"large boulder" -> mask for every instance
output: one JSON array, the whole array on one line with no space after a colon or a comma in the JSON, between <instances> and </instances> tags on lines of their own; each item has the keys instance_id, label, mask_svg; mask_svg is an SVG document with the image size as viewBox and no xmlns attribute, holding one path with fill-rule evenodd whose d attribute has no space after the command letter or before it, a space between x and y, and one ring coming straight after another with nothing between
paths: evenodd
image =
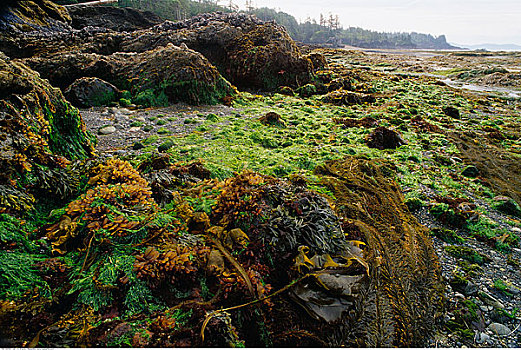
<instances>
[{"instance_id":1,"label":"large boulder","mask_svg":"<svg viewBox=\"0 0 521 350\"><path fill-rule=\"evenodd\" d=\"M273 90L281 86L299 86L310 81L313 69L313 65L310 59L302 56L296 44L290 37L285 28L273 22L264 22L253 16L242 14L234 14L213 13L200 15L186 21L174 23L167 21L147 31L135 32L130 36L121 41L121 51L141 51L157 45L163 45L169 42L179 45L183 43L190 48L200 52L219 68L221 74L238 87L268 90Z\"/></svg>"},{"instance_id":2,"label":"large boulder","mask_svg":"<svg viewBox=\"0 0 521 350\"><path fill-rule=\"evenodd\" d=\"M8 43L10 54L14 57L23 58L48 55L52 53L67 52L95 53L107 56L119 52L134 52L141 53L171 44L180 46L184 44L203 55L218 68L223 76L238 87L250 89L274 90L280 86L298 87L311 81L314 68L311 59L302 55L299 49L284 28L273 22L264 22L253 16L233 13L227 14L221 13L203 14L181 22L166 22L150 27L158 18L151 17L136 10L110 9L103 7L91 7L87 9L72 10L72 28L67 18L55 31L40 31L35 28L30 32L5 40L0 35L0 44ZM117 21L119 14L122 19ZM29 0L23 0L21 5ZM11 18L9 14L6 23Z\"/></svg>"},{"instance_id":3,"label":"large boulder","mask_svg":"<svg viewBox=\"0 0 521 350\"><path fill-rule=\"evenodd\" d=\"M46 58L28 58L25 62L56 86L65 88L71 84L77 79L84 77L95 77L106 81L123 90L130 90L137 103L148 105L165 105L169 103L184 102L195 104L218 104L222 99L235 93L234 88L221 76L216 68L202 55L192 50L181 48L168 43L165 47L158 47L152 50L139 53L117 53L105 56L91 53L58 53Z\"/></svg>"},{"instance_id":4,"label":"large boulder","mask_svg":"<svg viewBox=\"0 0 521 350\"><path fill-rule=\"evenodd\" d=\"M85 78L80 78L75 81L64 91L64 95L66 96L67 100L77 107L87 107L107 105L116 100L119 95L118 89L113 85L99 78L87 77Z\"/></svg>"},{"instance_id":5,"label":"large boulder","mask_svg":"<svg viewBox=\"0 0 521 350\"><path fill-rule=\"evenodd\" d=\"M12 208L24 210L24 206L19 206L8 193L12 193L25 186L17 182L41 167L54 168L63 166L68 160L84 158L91 155L93 151L90 137L78 111L67 102L59 89L54 88L34 71L21 63L11 60L0 52L0 187L0 212Z\"/></svg>"}]
</instances>

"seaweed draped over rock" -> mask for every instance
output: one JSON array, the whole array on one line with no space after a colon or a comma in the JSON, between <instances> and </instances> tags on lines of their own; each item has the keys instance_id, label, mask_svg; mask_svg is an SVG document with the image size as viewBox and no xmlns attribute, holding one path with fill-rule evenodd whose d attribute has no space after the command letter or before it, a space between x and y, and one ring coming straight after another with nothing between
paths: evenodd
<instances>
[{"instance_id":1,"label":"seaweed draped over rock","mask_svg":"<svg viewBox=\"0 0 521 350\"><path fill-rule=\"evenodd\" d=\"M32 276L36 287L27 291L24 298L0 302L0 324L17 344L53 346L223 346L419 346L428 334L439 311L442 294L438 263L426 231L407 210L389 167L374 161L349 158L319 166L317 173L336 195L333 206L321 195L307 189L305 183L286 181L246 171L224 181L210 180L201 164L182 165L151 159L140 165L141 174L127 162L111 159L86 166L81 174L88 178L86 192L65 207L61 218L39 230L50 243L47 255L41 257ZM41 287L45 285L54 298L46 299ZM162 207L155 203L155 197L162 197ZM178 181L189 176L193 181ZM144 177L152 179L152 188Z\"/></svg>"},{"instance_id":2,"label":"seaweed draped over rock","mask_svg":"<svg viewBox=\"0 0 521 350\"><path fill-rule=\"evenodd\" d=\"M117 53L107 56L95 54L75 53L61 53L55 54L48 58L32 58L24 61L54 85L63 88L67 87L77 79L87 76L100 78L114 85L123 90L130 90L136 101L144 105L165 105L171 102L185 102L195 104L215 104L225 97L235 94L235 89L222 77L214 66L210 64L205 57L194 51L167 44L166 47L160 47L137 54L133 53Z\"/></svg>"},{"instance_id":3,"label":"seaweed draped over rock","mask_svg":"<svg viewBox=\"0 0 521 350\"><path fill-rule=\"evenodd\" d=\"M436 318L442 310L443 285L439 263L426 228L420 225L404 204L403 197L397 184L392 178L392 168L382 160L368 161L351 157L343 160L331 161L317 168L316 173L322 177L322 182L333 191L335 198L335 205L346 219L345 227L346 233L361 235L367 243L366 258L372 267L368 289L363 294L358 312L352 320L353 345L373 347L404 346L423 346L424 341L432 329Z\"/></svg>"},{"instance_id":4,"label":"seaweed draped over rock","mask_svg":"<svg viewBox=\"0 0 521 350\"><path fill-rule=\"evenodd\" d=\"M310 59L303 57L295 43L290 37L285 28L272 22L263 22L253 16L242 14L211 13L197 16L183 22L173 23L168 21L147 31L135 32L123 40L120 47L121 51L140 51L147 50L156 45L163 45L168 42L179 45L183 43L206 56L212 63L218 67L222 75L239 87L254 88L266 90L273 90L281 86L300 86L310 81L314 68Z\"/></svg>"},{"instance_id":5,"label":"seaweed draped over rock","mask_svg":"<svg viewBox=\"0 0 521 350\"><path fill-rule=\"evenodd\" d=\"M109 56L116 52L134 52L141 53L165 47L169 44L180 45L185 44L190 48L203 54L211 63L217 67L222 75L232 83L240 87L267 90L274 90L280 86L298 87L311 81L314 69L312 60L301 55L300 50L284 28L272 22L264 22L253 16L242 14L230 14L216 13L200 15L185 21L173 23L168 21L150 28L128 32L118 30L126 28L113 22L99 19L99 14L117 12L126 20L130 15L144 20L143 27L147 27L158 19L152 18L148 21L146 16L137 10L129 11L93 7L88 10L76 10L72 11L74 29L68 24L69 20L61 22L61 26L47 26L44 30L36 26L29 33L0 34L0 43L9 56L18 58L39 56L60 52L72 52L93 53ZM17 6L9 9L4 20L6 26L10 26L14 16L10 14L18 11ZM35 17L45 20L48 16L42 11L38 11ZM18 7L22 7L31 1L19 1ZM36 5L43 7L46 0L42 0Z\"/></svg>"},{"instance_id":6,"label":"seaweed draped over rock","mask_svg":"<svg viewBox=\"0 0 521 350\"><path fill-rule=\"evenodd\" d=\"M521 206L521 167L518 155L504 150L494 145L490 144L484 143L481 136L474 132L468 132L464 133L453 133L449 134L450 139L454 142L461 154L464 161L469 165L475 166L479 172L480 179L489 184L494 190L503 195L509 196Z\"/></svg>"},{"instance_id":7,"label":"seaweed draped over rock","mask_svg":"<svg viewBox=\"0 0 521 350\"><path fill-rule=\"evenodd\" d=\"M42 166L46 168L63 168L69 160L84 158L93 154L92 139L88 134L85 126L77 110L66 101L59 89L54 88L46 81L40 78L37 72L18 62L12 61L0 52L0 167L1 171L0 184L3 188L1 210L11 207L16 209L17 204L6 198L15 198L9 194L17 189L13 187L9 190L4 186L15 186L18 179L28 174L37 172Z\"/></svg>"}]
</instances>

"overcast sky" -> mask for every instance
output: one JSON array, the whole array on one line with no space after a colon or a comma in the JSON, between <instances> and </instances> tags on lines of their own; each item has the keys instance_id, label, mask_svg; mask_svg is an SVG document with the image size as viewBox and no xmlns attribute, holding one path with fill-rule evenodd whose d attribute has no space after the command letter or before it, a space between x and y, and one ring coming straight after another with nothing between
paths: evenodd
<instances>
[{"instance_id":1,"label":"overcast sky","mask_svg":"<svg viewBox=\"0 0 521 350\"><path fill-rule=\"evenodd\" d=\"M445 33L449 42L461 44L504 43L511 43L521 45L521 0L348 0L252 0L257 7L268 7L278 9L293 15L299 20L303 20L309 17L318 19L320 12L326 15L330 12L339 15L341 23L345 27L353 26L368 29L393 32L398 31L428 33L437 36ZM244 6L245 0L236 0L237 4Z\"/></svg>"}]
</instances>

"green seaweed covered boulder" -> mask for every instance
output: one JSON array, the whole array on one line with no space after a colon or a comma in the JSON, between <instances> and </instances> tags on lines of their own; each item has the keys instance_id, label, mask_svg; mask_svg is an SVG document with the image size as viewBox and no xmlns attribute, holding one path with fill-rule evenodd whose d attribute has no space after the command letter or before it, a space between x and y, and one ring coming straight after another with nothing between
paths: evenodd
<instances>
[{"instance_id":1,"label":"green seaweed covered boulder","mask_svg":"<svg viewBox=\"0 0 521 350\"><path fill-rule=\"evenodd\" d=\"M11 60L0 52L0 205L0 212L8 209L25 210L30 206L31 198L25 194L25 189L18 181L41 167L48 169L60 168L65 166L69 160L85 158L93 154L92 139L89 135L78 111L67 102L59 89L54 88L34 71L19 62Z\"/></svg>"},{"instance_id":2,"label":"green seaweed covered boulder","mask_svg":"<svg viewBox=\"0 0 521 350\"><path fill-rule=\"evenodd\" d=\"M229 82L224 79L213 65L201 54L189 49L179 47L171 44L140 53L116 53L108 56L90 53L58 53L46 58L41 57L28 59L24 61L55 86L65 88L71 84L77 79L84 77L95 77L110 83L123 90L129 90L136 103L147 106L163 106L171 103L184 102L192 104L217 104L227 97L234 95L236 91Z\"/></svg>"}]
</instances>

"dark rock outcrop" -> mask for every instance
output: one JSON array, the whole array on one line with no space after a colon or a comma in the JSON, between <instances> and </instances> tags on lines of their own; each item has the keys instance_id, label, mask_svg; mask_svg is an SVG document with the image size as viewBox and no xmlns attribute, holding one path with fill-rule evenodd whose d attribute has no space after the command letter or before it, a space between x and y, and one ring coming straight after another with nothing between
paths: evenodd
<instances>
[{"instance_id":1,"label":"dark rock outcrop","mask_svg":"<svg viewBox=\"0 0 521 350\"><path fill-rule=\"evenodd\" d=\"M56 4L49 0L34 0L30 1L12 1L2 2L0 9L0 47L2 51L10 57L26 57L36 49L34 48L41 44L39 40L43 37L48 37L57 32L70 31L70 26L71 18L67 10L63 7Z\"/></svg>"},{"instance_id":2,"label":"dark rock outcrop","mask_svg":"<svg viewBox=\"0 0 521 350\"><path fill-rule=\"evenodd\" d=\"M121 8L109 6L78 6L69 8L69 12L72 18L72 27L76 29L81 29L87 27L97 27L106 28L111 30L120 32L127 31L127 32L150 28L155 25L159 24L164 21L158 16L151 12L145 11L141 11L130 8Z\"/></svg>"},{"instance_id":3,"label":"dark rock outcrop","mask_svg":"<svg viewBox=\"0 0 521 350\"><path fill-rule=\"evenodd\" d=\"M230 14L216 13L200 15L185 21L175 23L167 21L147 29L150 24L155 23L158 19L142 14L136 10L122 13L122 9L109 10L104 7L91 7L87 10L72 10L72 23L74 28L69 25L69 19L61 23L61 27L53 31L42 31L37 28L23 35L0 35L0 42L12 57L23 58L42 56L60 52L77 52L110 55L117 52L134 52L141 53L171 44L178 45L186 44L189 48L201 53L216 67L223 76L238 87L250 89L274 90L280 86L298 87L311 81L314 67L312 61L318 65L322 61L319 57L305 58L285 29L273 22L264 22L253 16L234 13ZM119 10L124 16L120 24L116 19ZM4 23L9 23L11 17L7 16ZM97 12L102 16L96 17Z\"/></svg>"},{"instance_id":4,"label":"dark rock outcrop","mask_svg":"<svg viewBox=\"0 0 521 350\"><path fill-rule=\"evenodd\" d=\"M376 148L381 150L388 149L395 149L401 146L406 144L406 142L396 131L383 127L377 127L372 133L367 136L366 140L366 144L371 148Z\"/></svg>"},{"instance_id":5,"label":"dark rock outcrop","mask_svg":"<svg viewBox=\"0 0 521 350\"><path fill-rule=\"evenodd\" d=\"M214 13L200 15L186 21L175 23L166 21L148 31L136 32L123 40L120 47L121 51L130 52L138 52L149 49L157 45L164 45L169 42L178 45L183 43L193 50L200 52L219 68L221 74L238 87L271 90L281 86L297 86L305 84L310 80L313 68L311 60L302 56L298 48L287 32L285 28L272 22L263 22L253 16L242 14L231 14Z\"/></svg>"}]
</instances>

